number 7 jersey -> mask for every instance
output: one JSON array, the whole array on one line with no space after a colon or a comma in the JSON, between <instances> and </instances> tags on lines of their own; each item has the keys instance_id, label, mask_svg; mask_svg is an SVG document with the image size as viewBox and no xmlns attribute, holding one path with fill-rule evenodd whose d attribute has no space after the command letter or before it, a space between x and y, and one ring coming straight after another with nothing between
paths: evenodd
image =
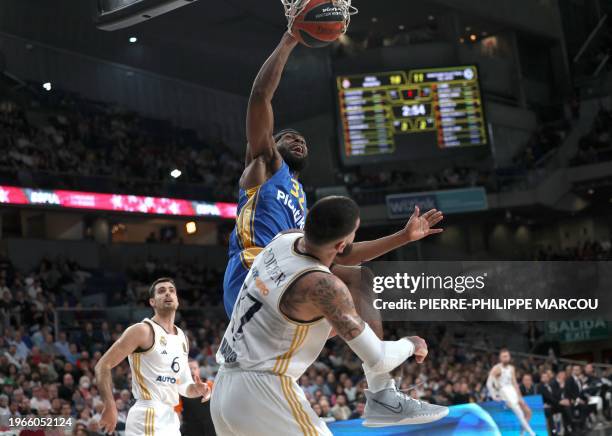
<instances>
[{"instance_id":1,"label":"number 7 jersey","mask_svg":"<svg viewBox=\"0 0 612 436\"><path fill-rule=\"evenodd\" d=\"M330 273L329 269L312 256L298 253L296 246L299 238L303 237L301 231L277 235L255 259L243 285L232 313L231 319L217 354L218 363L230 366L237 366L244 370L269 372L290 377L296 381L318 357L331 331L331 327L327 320L323 318L309 322L297 322L286 317L280 310L280 302L284 293L300 276L315 271Z\"/></svg>"}]
</instances>

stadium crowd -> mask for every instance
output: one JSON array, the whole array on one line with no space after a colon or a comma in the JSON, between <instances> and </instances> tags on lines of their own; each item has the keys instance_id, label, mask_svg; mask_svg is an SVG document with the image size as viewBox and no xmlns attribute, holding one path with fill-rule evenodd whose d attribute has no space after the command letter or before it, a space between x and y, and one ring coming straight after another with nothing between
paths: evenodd
<instances>
[{"instance_id":1,"label":"stadium crowd","mask_svg":"<svg viewBox=\"0 0 612 436\"><path fill-rule=\"evenodd\" d=\"M62 305L53 298L60 288L75 286L83 273L77 265L69 261L58 262L42 261L35 273L23 275L14 269L6 258L0 258L1 329L0 346L0 431L6 428L8 417L25 416L73 417L72 425L56 429L58 434L96 435L99 431L98 423L102 406L93 371L94 366L105 350L119 337L128 325L76 315L68 327L55 330L52 313L55 304ZM430 353L425 364L406 363L395 371L394 376L403 390L415 398L446 405L485 401L488 397L486 383L488 372L497 359L497 353L481 351L460 345L461 334L444 325L411 325L390 323L386 328L385 337L392 339L415 333L427 338ZM610 370L599 374L592 365L564 367L554 356L544 360L514 358L518 379L525 394L538 393L544 396L551 427L561 429L564 425L566 433L596 425L597 421L610 418ZM366 384L360 362L340 339L328 341L320 357L298 381L317 414L328 421L358 418L364 413ZM199 361L202 379L214 380L218 367L214 357L227 322L222 316L217 318L205 317L201 313L197 322L189 323L184 318L177 322L187 331L190 342L190 357ZM131 393L131 375L126 361L115 370L113 379L119 416L119 431L123 428L133 397ZM182 275L181 268L153 262L153 265L136 265L132 278L134 284L163 272ZM484 335L476 341L485 349L494 349ZM135 293L137 303L144 303L145 296ZM211 273L211 282L220 278Z\"/></svg>"},{"instance_id":2,"label":"stadium crowd","mask_svg":"<svg viewBox=\"0 0 612 436\"><path fill-rule=\"evenodd\" d=\"M184 131L160 120L150 120L116 106L80 99L77 95L56 91L51 96L36 95L21 105L6 97L0 101L0 147L10 152L0 154L0 177L9 181L20 180L28 186L43 188L83 189L89 185L99 189L106 189L121 193L159 196L185 193L188 198L227 201L234 201L236 197L235 187L242 170L242 163L232 155L228 147L220 144L212 146L203 143L193 131ZM183 172L178 180L171 179L170 172L175 168ZM138 149L138 157L133 155ZM188 184L197 184L197 188Z\"/></svg>"}]
</instances>

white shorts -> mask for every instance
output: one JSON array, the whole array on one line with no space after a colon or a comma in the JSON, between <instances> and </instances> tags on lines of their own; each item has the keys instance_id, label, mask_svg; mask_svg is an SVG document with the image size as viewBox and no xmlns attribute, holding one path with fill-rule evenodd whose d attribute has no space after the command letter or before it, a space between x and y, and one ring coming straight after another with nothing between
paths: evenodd
<instances>
[{"instance_id":1,"label":"white shorts","mask_svg":"<svg viewBox=\"0 0 612 436\"><path fill-rule=\"evenodd\" d=\"M217 436L241 436L300 435L308 436L332 436L327 426L314 412L300 387L290 377L276 375L271 373L250 371L223 367L219 372L215 380L211 401L211 412Z\"/></svg>"},{"instance_id":2,"label":"white shorts","mask_svg":"<svg viewBox=\"0 0 612 436\"><path fill-rule=\"evenodd\" d=\"M129 410L126 422L125 436L180 436L180 421L178 416L173 407L161 402L156 401L138 400Z\"/></svg>"},{"instance_id":3,"label":"white shorts","mask_svg":"<svg viewBox=\"0 0 612 436\"><path fill-rule=\"evenodd\" d=\"M510 405L518 404L519 402L519 398L516 390L514 386L508 385L504 386L500 389L500 395L503 400Z\"/></svg>"}]
</instances>

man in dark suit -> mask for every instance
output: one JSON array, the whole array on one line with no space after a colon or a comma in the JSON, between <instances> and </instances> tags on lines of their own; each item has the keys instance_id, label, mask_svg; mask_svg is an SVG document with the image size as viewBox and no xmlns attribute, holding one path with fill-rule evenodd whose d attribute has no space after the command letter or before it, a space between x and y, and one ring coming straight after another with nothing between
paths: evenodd
<instances>
[{"instance_id":1,"label":"man in dark suit","mask_svg":"<svg viewBox=\"0 0 612 436\"><path fill-rule=\"evenodd\" d=\"M533 382L533 378L531 374L527 373L523 375L520 386L519 386L521 393L523 397L536 394L535 386Z\"/></svg>"},{"instance_id":2,"label":"man in dark suit","mask_svg":"<svg viewBox=\"0 0 612 436\"><path fill-rule=\"evenodd\" d=\"M574 365L572 368L571 376L567 379L565 389L567 397L573 402L578 403L578 399L579 400L583 399L583 384L581 378L581 373L582 371L580 365Z\"/></svg>"},{"instance_id":3,"label":"man in dark suit","mask_svg":"<svg viewBox=\"0 0 612 436\"><path fill-rule=\"evenodd\" d=\"M541 395L543 399L545 413L549 429L555 435L556 431L552 418L554 414L559 413L562 415L565 434L572 434L572 421L570 409L570 404L569 399L563 398L563 392L559 381L551 380L549 372L545 372L540 375L540 383L536 389L536 393ZM565 373L559 373L564 375L561 378L565 377Z\"/></svg>"},{"instance_id":4,"label":"man in dark suit","mask_svg":"<svg viewBox=\"0 0 612 436\"><path fill-rule=\"evenodd\" d=\"M583 391L582 368L578 365L574 365L571 370L571 375L567 380L565 387L565 391L566 397L570 400L572 408L572 415L580 421L582 428L585 424L589 413L589 407Z\"/></svg>"}]
</instances>

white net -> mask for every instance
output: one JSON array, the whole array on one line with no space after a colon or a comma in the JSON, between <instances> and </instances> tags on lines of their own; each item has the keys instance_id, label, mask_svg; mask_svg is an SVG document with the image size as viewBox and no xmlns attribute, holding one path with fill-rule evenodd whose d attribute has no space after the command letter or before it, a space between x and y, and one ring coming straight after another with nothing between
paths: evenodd
<instances>
[{"instance_id":1,"label":"white net","mask_svg":"<svg viewBox=\"0 0 612 436\"><path fill-rule=\"evenodd\" d=\"M288 21L288 29L290 33L292 31L293 23L297 16L299 16L311 0L281 0L285 10L285 15ZM344 34L348 28L351 16L358 13L358 9L351 5L351 0L330 0L333 5L340 9L344 18L344 28L342 33Z\"/></svg>"}]
</instances>

